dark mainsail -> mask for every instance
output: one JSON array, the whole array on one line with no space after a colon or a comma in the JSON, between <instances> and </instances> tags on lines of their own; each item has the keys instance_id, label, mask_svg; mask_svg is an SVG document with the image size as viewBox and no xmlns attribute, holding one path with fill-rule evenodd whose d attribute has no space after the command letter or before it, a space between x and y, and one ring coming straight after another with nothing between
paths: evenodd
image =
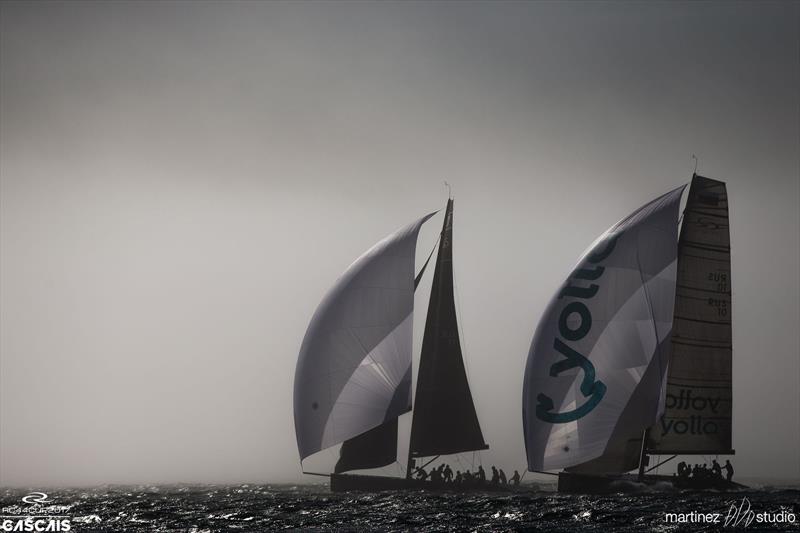
<instances>
[{"instance_id":1,"label":"dark mainsail","mask_svg":"<svg viewBox=\"0 0 800 533\"><path fill-rule=\"evenodd\" d=\"M675 309L672 333L672 348L669 364L664 416L650 432L649 452L667 454L731 454L732 362L731 299L731 276L728 198L724 182L694 175L690 188L678 245L678 267Z\"/></svg>"},{"instance_id":2,"label":"dark mainsail","mask_svg":"<svg viewBox=\"0 0 800 533\"><path fill-rule=\"evenodd\" d=\"M417 383L410 444L410 457L418 457L457 453L488 448L483 438L466 375L459 338L454 298L452 252L452 231L453 199L448 199L433 280L424 335Z\"/></svg>"}]
</instances>

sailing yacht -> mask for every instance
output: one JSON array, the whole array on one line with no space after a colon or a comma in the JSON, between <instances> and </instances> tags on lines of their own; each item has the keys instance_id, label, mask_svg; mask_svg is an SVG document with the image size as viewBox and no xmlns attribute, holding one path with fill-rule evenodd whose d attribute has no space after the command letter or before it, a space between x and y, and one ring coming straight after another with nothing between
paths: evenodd
<instances>
[{"instance_id":1,"label":"sailing yacht","mask_svg":"<svg viewBox=\"0 0 800 533\"><path fill-rule=\"evenodd\" d=\"M650 471L679 455L733 455L731 436L732 388L731 278L728 200L725 183L693 174L679 235L679 206L685 186L677 188L644 205L603 233L584 255L551 300L537 328L528 355L523 388L523 424L529 471L557 474L559 492L614 492L636 487L633 483L668 482L682 488L736 489L742 486L715 476L696 480L688 477L647 475ZM650 455L671 456L648 469ZM638 475L625 474L638 468Z\"/></svg>"},{"instance_id":2,"label":"sailing yacht","mask_svg":"<svg viewBox=\"0 0 800 533\"><path fill-rule=\"evenodd\" d=\"M464 366L454 301L452 236L453 232L453 201L451 197L447 202L438 248L422 345L415 397L412 407L412 335L414 292L431 257L415 277L414 266L417 236L421 227L434 213L428 214L385 238L357 259L338 280L319 305L309 325L299 353L294 384L294 414L297 443L301 462L312 454L341 443L339 458L330 476L331 491L362 490L389 490L411 488L436 488L435 484L414 479L414 473L439 456L488 449L479 424ZM413 413L405 477L348 474L352 471L384 467L397 461L398 418L409 411Z\"/></svg>"}]
</instances>

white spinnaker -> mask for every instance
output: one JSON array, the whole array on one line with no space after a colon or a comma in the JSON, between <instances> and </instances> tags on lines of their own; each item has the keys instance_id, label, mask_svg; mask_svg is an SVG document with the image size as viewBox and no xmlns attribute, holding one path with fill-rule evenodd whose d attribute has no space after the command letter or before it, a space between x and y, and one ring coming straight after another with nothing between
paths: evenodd
<instances>
[{"instance_id":1,"label":"white spinnaker","mask_svg":"<svg viewBox=\"0 0 800 533\"><path fill-rule=\"evenodd\" d=\"M410 410L411 400L411 366L414 283L414 265L417 236L421 225L435 213L431 213L383 239L351 264L320 303L306 331L297 362L294 386L294 413L297 444L301 459L367 431Z\"/></svg>"},{"instance_id":2,"label":"white spinnaker","mask_svg":"<svg viewBox=\"0 0 800 533\"><path fill-rule=\"evenodd\" d=\"M550 302L538 326L529 352L523 387L523 421L529 470L544 470L571 467L600 457L606 452L612 435L640 433L655 422L663 394L663 384L668 358L668 342L674 306L678 210L683 186L647 204L610 228L584 255L572 273Z\"/></svg>"}]
</instances>

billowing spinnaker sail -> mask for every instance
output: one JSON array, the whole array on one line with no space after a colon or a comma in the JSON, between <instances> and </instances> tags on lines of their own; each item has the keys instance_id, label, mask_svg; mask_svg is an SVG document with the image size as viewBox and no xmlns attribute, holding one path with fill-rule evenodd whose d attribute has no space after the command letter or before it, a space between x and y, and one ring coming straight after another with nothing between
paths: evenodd
<instances>
[{"instance_id":1,"label":"billowing spinnaker sail","mask_svg":"<svg viewBox=\"0 0 800 533\"><path fill-rule=\"evenodd\" d=\"M605 453L611 438L642 431L653 424L661 407L674 303L678 212L682 186L650 202L612 227L597 240L550 302L536 330L526 365L523 392L523 421L529 469L540 470L570 467L601 457ZM653 382L649 388L637 387L643 379Z\"/></svg>"},{"instance_id":2,"label":"billowing spinnaker sail","mask_svg":"<svg viewBox=\"0 0 800 533\"><path fill-rule=\"evenodd\" d=\"M653 442L649 449L656 453L732 454L731 432L732 384L731 276L728 198L724 182L695 175L688 194L679 243L677 290L671 352L666 392L666 412L649 434Z\"/></svg>"},{"instance_id":3,"label":"billowing spinnaker sail","mask_svg":"<svg viewBox=\"0 0 800 533\"><path fill-rule=\"evenodd\" d=\"M296 436L301 459L326 448L363 433L411 410L411 363L414 285L414 262L417 236L422 223L431 217L431 213L380 241L352 264L338 280L319 305L309 325L301 347L296 368L294 387L294 412Z\"/></svg>"},{"instance_id":4,"label":"billowing spinnaker sail","mask_svg":"<svg viewBox=\"0 0 800 533\"><path fill-rule=\"evenodd\" d=\"M355 470L378 468L394 463L397 457L398 418L392 418L382 424L352 438L344 440L339 450L340 455L333 472L340 473ZM435 245L428 258L414 280L415 291L433 254Z\"/></svg>"}]
</instances>

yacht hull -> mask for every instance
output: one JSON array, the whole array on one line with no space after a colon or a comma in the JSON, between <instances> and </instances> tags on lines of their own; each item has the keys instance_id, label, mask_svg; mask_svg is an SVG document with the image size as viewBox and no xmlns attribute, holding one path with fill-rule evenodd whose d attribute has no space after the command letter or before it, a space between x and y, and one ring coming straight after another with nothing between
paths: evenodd
<instances>
[{"instance_id":1,"label":"yacht hull","mask_svg":"<svg viewBox=\"0 0 800 533\"><path fill-rule=\"evenodd\" d=\"M713 478L696 480L689 478L678 478L677 476L647 475L639 482L637 475L592 475L562 472L558 476L558 492L577 494L607 494L625 492L640 492L644 489L651 488L663 488L667 490L696 490L733 491L747 489L745 485L719 478Z\"/></svg>"},{"instance_id":2,"label":"yacht hull","mask_svg":"<svg viewBox=\"0 0 800 533\"><path fill-rule=\"evenodd\" d=\"M466 485L450 483L441 483L396 477L349 474L330 474L330 487L332 492L340 492L359 491L372 492L406 490L417 490L463 492L473 491L488 492L518 492L535 490L535 487L529 485L517 486L508 484L502 485L495 485L487 482L482 484Z\"/></svg>"}]
</instances>

